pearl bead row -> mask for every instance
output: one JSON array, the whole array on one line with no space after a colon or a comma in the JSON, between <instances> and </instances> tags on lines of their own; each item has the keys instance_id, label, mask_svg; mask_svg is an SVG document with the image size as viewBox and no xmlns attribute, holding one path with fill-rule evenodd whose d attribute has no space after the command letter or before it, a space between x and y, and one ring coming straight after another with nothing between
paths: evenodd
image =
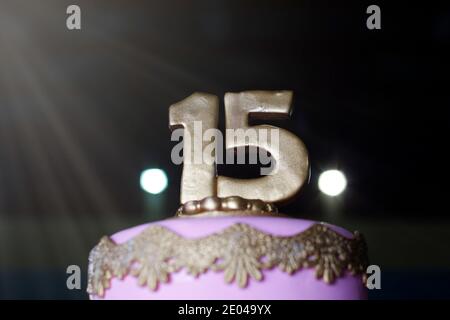
<instances>
[{"instance_id":1,"label":"pearl bead row","mask_svg":"<svg viewBox=\"0 0 450 320\"><path fill-rule=\"evenodd\" d=\"M193 215L210 211L250 211L272 213L277 213L278 211L276 207L271 203L267 203L258 199L247 199L237 196L232 196L224 198L220 198L215 196L211 196L200 200L189 201L183 204L177 211L177 216L186 215Z\"/></svg>"}]
</instances>

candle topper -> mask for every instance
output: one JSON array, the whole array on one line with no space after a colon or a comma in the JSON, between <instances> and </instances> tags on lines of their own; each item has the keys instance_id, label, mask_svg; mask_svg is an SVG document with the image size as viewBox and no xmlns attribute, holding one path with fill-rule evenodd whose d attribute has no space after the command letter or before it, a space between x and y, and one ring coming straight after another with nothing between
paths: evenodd
<instances>
[{"instance_id":1,"label":"candle topper","mask_svg":"<svg viewBox=\"0 0 450 320\"><path fill-rule=\"evenodd\" d=\"M171 129L183 127L185 136L193 138L183 140L183 154L184 158L180 197L182 209L191 214L209 210L234 209L238 210L255 208L261 211L273 211L272 203L284 202L294 197L308 178L309 166L307 150L302 141L294 134L284 129L266 124L253 126L249 126L249 116L262 120L267 120L288 117L292 111L292 91L246 91L238 93L225 93L225 149L249 147L259 148L269 152L275 163L270 174L255 179L242 179L234 177L216 176L215 153L205 152L208 147L215 142L212 136L203 138L209 130L218 128L219 100L217 96L205 93L195 93L170 107L169 122ZM260 139L267 135L277 139Z\"/></svg>"}]
</instances>

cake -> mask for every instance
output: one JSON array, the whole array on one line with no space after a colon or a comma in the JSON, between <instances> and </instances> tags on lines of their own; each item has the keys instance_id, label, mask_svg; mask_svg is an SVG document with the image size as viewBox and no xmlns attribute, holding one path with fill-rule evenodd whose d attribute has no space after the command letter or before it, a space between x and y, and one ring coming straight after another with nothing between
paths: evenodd
<instances>
[{"instance_id":1,"label":"cake","mask_svg":"<svg viewBox=\"0 0 450 320\"><path fill-rule=\"evenodd\" d=\"M257 141L253 144L269 151L277 161L275 175L250 180L222 177L211 177L211 167L204 163L188 164L185 158L181 188L180 207L173 218L145 224L121 231L109 237L105 236L90 253L88 291L91 299L244 299L287 299L291 300L328 299L366 299L365 273L368 264L366 244L361 234L332 225L315 221L291 218L278 212L275 203L291 198L296 194L307 178L309 165L306 151L300 139L285 130L265 125L249 127L247 121L237 121L233 117L247 119L250 113L288 114L291 110L292 93L288 91L248 91L239 93L228 93L225 97L226 126L274 130L280 130L278 149L265 142ZM204 122L209 121L208 127L216 126L218 103L214 96L206 94L195 94L170 108L171 127L179 124L178 113L183 112L182 128L186 129L188 121L200 116ZM246 140L230 142L226 136L226 149L253 143ZM198 181L196 175L213 181Z\"/></svg>"}]
</instances>

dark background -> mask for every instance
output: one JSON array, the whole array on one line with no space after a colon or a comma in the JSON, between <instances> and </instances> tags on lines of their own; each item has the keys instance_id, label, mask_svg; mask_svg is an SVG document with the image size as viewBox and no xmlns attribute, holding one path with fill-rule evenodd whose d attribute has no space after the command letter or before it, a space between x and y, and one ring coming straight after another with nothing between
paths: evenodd
<instances>
[{"instance_id":1,"label":"dark background","mask_svg":"<svg viewBox=\"0 0 450 320\"><path fill-rule=\"evenodd\" d=\"M377 2L327 1L109 1L0 0L0 298L86 298L85 291L67 291L65 267L74 263L86 270L88 252L102 236L135 225L173 215L178 206L181 167L171 164L170 152L173 145L168 127L168 106L197 91L217 94L222 102L225 91L292 89L296 97L292 119L273 123L290 130L302 138L310 153L311 179L299 198L280 210L297 217L322 220L362 231L368 240L371 262L382 268L382 290L369 292L372 298L450 298L450 221L448 215L448 164L450 21L450 6L439 2L414 3L403 1ZM329 168L339 168L346 174L349 184L344 194L335 199L319 194L317 179L320 172ZM139 173L150 167L162 167L169 175L169 188L159 196L144 194L139 185ZM66 27L66 7L77 3L82 9L82 31L69 31ZM366 9L371 3L381 7L382 30L368 30ZM245 173L246 168L221 168L219 172Z\"/></svg>"}]
</instances>

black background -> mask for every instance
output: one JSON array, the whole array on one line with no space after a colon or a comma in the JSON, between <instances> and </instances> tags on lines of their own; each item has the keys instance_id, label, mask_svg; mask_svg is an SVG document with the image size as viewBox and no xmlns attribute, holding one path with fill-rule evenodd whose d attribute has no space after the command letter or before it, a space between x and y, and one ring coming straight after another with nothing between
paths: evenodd
<instances>
[{"instance_id":1,"label":"black background","mask_svg":"<svg viewBox=\"0 0 450 320\"><path fill-rule=\"evenodd\" d=\"M263 1L41 1L21 1L0 1L0 213L3 226L3 262L3 297L67 297L62 287L50 292L30 291L24 278L37 271L42 282L63 286L63 266L73 263L85 266L88 251L101 236L133 225L173 215L178 205L181 168L170 162L171 141L168 126L168 106L197 91L209 92L222 98L225 92L259 89L295 91L295 108L292 119L273 123L295 133L304 141L310 154L311 178L299 198L281 209L290 215L358 227L367 234L376 256L396 270L386 276L392 284L398 279L405 279L392 287L402 287L410 276L398 270L420 270L417 296L426 297L427 276L442 272L438 279L450 279L445 227L448 223L448 164L450 20L450 7L443 2ZM408 239L387 238L368 222L374 221L375 225L413 227L404 237L426 237L432 245L423 250L389 251L393 241L408 243ZM319 193L316 180L322 170L339 167L350 182L345 194L336 199L328 199ZM139 185L139 174L148 167L161 167L169 174L170 187L159 199L144 194ZM68 31L65 25L68 4L78 4L82 11L82 31ZM381 7L382 30L368 30L366 9L372 3ZM45 250L56 251L45 256L19 253L40 240ZM64 231L51 221L64 221L63 226L75 226L74 238L63 238ZM79 250L69 259L59 252L70 251L70 241L80 241ZM246 175L246 168L222 168L218 171ZM393 290L383 297L408 297L411 293ZM439 239L430 223L441 226ZM15 280L26 283L11 291ZM448 296L448 292L437 292L436 297ZM436 259L427 263L429 255ZM29 236L34 231L39 237Z\"/></svg>"}]
</instances>

